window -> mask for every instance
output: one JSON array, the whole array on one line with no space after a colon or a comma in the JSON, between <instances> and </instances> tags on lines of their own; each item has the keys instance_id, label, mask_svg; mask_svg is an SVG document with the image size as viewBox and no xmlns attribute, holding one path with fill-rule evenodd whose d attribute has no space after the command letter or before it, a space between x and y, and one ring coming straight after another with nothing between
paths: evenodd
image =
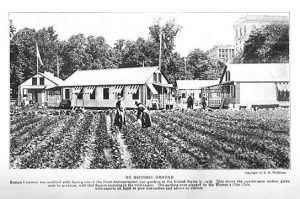
<instances>
[{"instance_id":1,"label":"window","mask_svg":"<svg viewBox=\"0 0 300 199\"><path fill-rule=\"evenodd\" d=\"M65 89L65 99L69 99L70 97L70 89Z\"/></svg>"},{"instance_id":2,"label":"window","mask_svg":"<svg viewBox=\"0 0 300 199\"><path fill-rule=\"evenodd\" d=\"M148 86L147 87L147 99L151 99L151 92Z\"/></svg>"},{"instance_id":3,"label":"window","mask_svg":"<svg viewBox=\"0 0 300 199\"><path fill-rule=\"evenodd\" d=\"M32 85L37 85L37 79L38 78L34 77L32 79Z\"/></svg>"},{"instance_id":4,"label":"window","mask_svg":"<svg viewBox=\"0 0 300 199\"><path fill-rule=\"evenodd\" d=\"M40 85L44 85L45 84L44 79L44 77L40 77Z\"/></svg>"},{"instance_id":5,"label":"window","mask_svg":"<svg viewBox=\"0 0 300 199\"><path fill-rule=\"evenodd\" d=\"M83 99L83 93L81 91L79 94L78 92L77 99Z\"/></svg>"},{"instance_id":6,"label":"window","mask_svg":"<svg viewBox=\"0 0 300 199\"><path fill-rule=\"evenodd\" d=\"M137 93L132 94L132 99L139 99L139 89L135 92Z\"/></svg>"},{"instance_id":7,"label":"window","mask_svg":"<svg viewBox=\"0 0 300 199\"><path fill-rule=\"evenodd\" d=\"M157 83L157 73L154 73L153 76L153 82L156 83Z\"/></svg>"},{"instance_id":8,"label":"window","mask_svg":"<svg viewBox=\"0 0 300 199\"><path fill-rule=\"evenodd\" d=\"M47 91L47 95L49 96L53 96L54 94L54 92L52 91Z\"/></svg>"},{"instance_id":9,"label":"window","mask_svg":"<svg viewBox=\"0 0 300 199\"><path fill-rule=\"evenodd\" d=\"M184 93L182 93L182 98L186 98L186 94Z\"/></svg>"},{"instance_id":10,"label":"window","mask_svg":"<svg viewBox=\"0 0 300 199\"><path fill-rule=\"evenodd\" d=\"M289 101L289 91L282 91L278 90L277 93L277 100L280 101Z\"/></svg>"},{"instance_id":11,"label":"window","mask_svg":"<svg viewBox=\"0 0 300 199\"><path fill-rule=\"evenodd\" d=\"M235 96L235 86L234 85L230 85L230 96L234 98Z\"/></svg>"},{"instance_id":12,"label":"window","mask_svg":"<svg viewBox=\"0 0 300 199\"><path fill-rule=\"evenodd\" d=\"M28 89L23 89L23 97L27 97L28 93Z\"/></svg>"},{"instance_id":13,"label":"window","mask_svg":"<svg viewBox=\"0 0 300 199\"><path fill-rule=\"evenodd\" d=\"M118 96L120 93L123 99L125 98L124 91L124 86L123 88L120 92L116 93L115 94L115 98L116 100Z\"/></svg>"},{"instance_id":14,"label":"window","mask_svg":"<svg viewBox=\"0 0 300 199\"><path fill-rule=\"evenodd\" d=\"M109 99L109 88L103 88L103 99Z\"/></svg>"},{"instance_id":15,"label":"window","mask_svg":"<svg viewBox=\"0 0 300 199\"><path fill-rule=\"evenodd\" d=\"M226 71L225 75L225 79L226 81L230 81L230 71Z\"/></svg>"},{"instance_id":16,"label":"window","mask_svg":"<svg viewBox=\"0 0 300 199\"><path fill-rule=\"evenodd\" d=\"M162 76L160 72L158 75L158 83L162 83Z\"/></svg>"},{"instance_id":17,"label":"window","mask_svg":"<svg viewBox=\"0 0 300 199\"><path fill-rule=\"evenodd\" d=\"M90 99L96 99L96 87L90 95Z\"/></svg>"}]
</instances>

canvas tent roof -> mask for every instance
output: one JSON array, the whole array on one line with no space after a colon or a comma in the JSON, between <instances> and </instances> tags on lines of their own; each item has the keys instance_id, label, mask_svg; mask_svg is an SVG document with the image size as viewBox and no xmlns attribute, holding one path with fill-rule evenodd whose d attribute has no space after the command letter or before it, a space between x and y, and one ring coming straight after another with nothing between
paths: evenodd
<instances>
[{"instance_id":1,"label":"canvas tent roof","mask_svg":"<svg viewBox=\"0 0 300 199\"><path fill-rule=\"evenodd\" d=\"M176 80L177 85L178 89L199 89L203 87L214 85L219 83L219 80Z\"/></svg>"},{"instance_id":2,"label":"canvas tent roof","mask_svg":"<svg viewBox=\"0 0 300 199\"><path fill-rule=\"evenodd\" d=\"M259 81L268 81L272 82L285 81L289 81L289 64L274 64L268 63L270 64L229 64L227 65L227 69L230 73L230 81L246 81L250 82ZM225 82L225 73L223 73L222 80L222 82ZM225 69L226 71L226 66Z\"/></svg>"},{"instance_id":3,"label":"canvas tent roof","mask_svg":"<svg viewBox=\"0 0 300 199\"><path fill-rule=\"evenodd\" d=\"M78 86L101 85L126 85L141 84L145 84L151 76L159 67L135 67L133 68L127 68L109 69L91 70L87 70L77 71L74 73L59 86Z\"/></svg>"}]
</instances>

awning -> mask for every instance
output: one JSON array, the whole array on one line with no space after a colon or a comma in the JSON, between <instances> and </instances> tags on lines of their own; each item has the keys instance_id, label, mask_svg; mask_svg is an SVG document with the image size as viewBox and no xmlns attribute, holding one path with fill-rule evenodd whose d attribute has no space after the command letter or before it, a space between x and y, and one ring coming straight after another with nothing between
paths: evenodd
<instances>
[{"instance_id":1,"label":"awning","mask_svg":"<svg viewBox=\"0 0 300 199\"><path fill-rule=\"evenodd\" d=\"M173 88L173 84L156 84L154 83L153 85L164 87Z\"/></svg>"},{"instance_id":2,"label":"awning","mask_svg":"<svg viewBox=\"0 0 300 199\"><path fill-rule=\"evenodd\" d=\"M92 94L94 92L95 86L89 86L88 88L87 86L84 93L87 94Z\"/></svg>"},{"instance_id":3,"label":"awning","mask_svg":"<svg viewBox=\"0 0 300 199\"><path fill-rule=\"evenodd\" d=\"M276 84L278 91L290 91L289 86L289 84L287 83L278 83Z\"/></svg>"},{"instance_id":4,"label":"awning","mask_svg":"<svg viewBox=\"0 0 300 199\"><path fill-rule=\"evenodd\" d=\"M56 88L60 86L55 85L53 86L46 86L45 90L46 88L46 90Z\"/></svg>"},{"instance_id":5,"label":"awning","mask_svg":"<svg viewBox=\"0 0 300 199\"><path fill-rule=\"evenodd\" d=\"M135 94L137 91L139 87L139 85L131 85L129 89L128 94Z\"/></svg>"},{"instance_id":6,"label":"awning","mask_svg":"<svg viewBox=\"0 0 300 199\"><path fill-rule=\"evenodd\" d=\"M116 94L121 93L121 92L124 87L123 85L119 85L115 86L115 87L113 91L113 94Z\"/></svg>"},{"instance_id":7,"label":"awning","mask_svg":"<svg viewBox=\"0 0 300 199\"><path fill-rule=\"evenodd\" d=\"M158 94L157 90L156 90L152 84L147 84L148 88L150 89L153 94Z\"/></svg>"},{"instance_id":8,"label":"awning","mask_svg":"<svg viewBox=\"0 0 300 199\"><path fill-rule=\"evenodd\" d=\"M76 87L74 88L72 93L75 94L81 93L79 92L81 91L83 87Z\"/></svg>"},{"instance_id":9,"label":"awning","mask_svg":"<svg viewBox=\"0 0 300 199\"><path fill-rule=\"evenodd\" d=\"M27 86L22 86L22 88L29 89L42 89L46 88L46 86L38 85L25 85Z\"/></svg>"}]
</instances>

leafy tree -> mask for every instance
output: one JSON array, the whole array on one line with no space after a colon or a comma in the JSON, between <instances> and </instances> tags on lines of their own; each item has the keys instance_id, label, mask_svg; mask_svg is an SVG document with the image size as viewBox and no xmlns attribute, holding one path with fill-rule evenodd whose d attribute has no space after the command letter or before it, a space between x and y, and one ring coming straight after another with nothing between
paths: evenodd
<instances>
[{"instance_id":1,"label":"leafy tree","mask_svg":"<svg viewBox=\"0 0 300 199\"><path fill-rule=\"evenodd\" d=\"M184 58L180 56L180 54L176 52L170 55L172 56L169 58L169 62L167 66L168 71L167 71L166 75L170 82L174 84L176 83L176 80L182 80L186 78L188 79L192 79L192 75L187 69L187 73L185 73L185 65Z\"/></svg>"},{"instance_id":2,"label":"leafy tree","mask_svg":"<svg viewBox=\"0 0 300 199\"><path fill-rule=\"evenodd\" d=\"M150 35L149 39L155 44L153 45L152 46L152 54L153 58L156 57L155 64L158 65L159 63L159 57L160 39L160 35L162 35L162 54L161 61L162 61L161 65L162 71L166 73L168 72L167 67L170 61L170 59L169 59L172 55L173 51L175 48L175 39L178 33L182 28L182 27L176 24L176 20L175 19L168 21L163 25L160 24L160 19L158 19L149 27Z\"/></svg>"},{"instance_id":3,"label":"leafy tree","mask_svg":"<svg viewBox=\"0 0 300 199\"><path fill-rule=\"evenodd\" d=\"M88 65L88 69L97 69L110 68L114 68L118 67L114 64L113 60L113 56L114 52L112 48L106 43L104 37L96 37L90 36L87 38L88 46L85 52L90 56L90 64Z\"/></svg>"},{"instance_id":4,"label":"leafy tree","mask_svg":"<svg viewBox=\"0 0 300 199\"><path fill-rule=\"evenodd\" d=\"M11 41L11 56L10 54L11 62L11 66L13 66L17 67L16 71L17 70L23 74L22 77L21 81L25 80L29 78L33 75L36 74L36 40L35 35L36 37L36 32L34 29L24 28L16 33L13 37Z\"/></svg>"},{"instance_id":5,"label":"leafy tree","mask_svg":"<svg viewBox=\"0 0 300 199\"><path fill-rule=\"evenodd\" d=\"M16 29L13 24L12 20L9 20L9 24L10 34L10 38L11 40L14 35L16 31Z\"/></svg>"},{"instance_id":6,"label":"leafy tree","mask_svg":"<svg viewBox=\"0 0 300 199\"><path fill-rule=\"evenodd\" d=\"M272 25L263 26L262 28L258 29L250 34L249 39L245 43L244 47L244 51L240 54L234 59L234 63L289 63L289 25L285 24L270 24Z\"/></svg>"},{"instance_id":7,"label":"leafy tree","mask_svg":"<svg viewBox=\"0 0 300 199\"><path fill-rule=\"evenodd\" d=\"M53 27L49 27L47 28L43 28L37 31L36 36L36 41L38 45L40 55L43 62L43 65L39 65L39 71L43 72L44 71L53 72L51 73L56 73L57 63L57 57L59 53L60 41L59 43L58 36Z\"/></svg>"},{"instance_id":8,"label":"leafy tree","mask_svg":"<svg viewBox=\"0 0 300 199\"><path fill-rule=\"evenodd\" d=\"M191 79L216 79L220 77L224 65L222 62L216 61L213 60L208 57L208 53L203 51L199 49L195 49L188 54L188 62L187 67L190 74Z\"/></svg>"}]
</instances>

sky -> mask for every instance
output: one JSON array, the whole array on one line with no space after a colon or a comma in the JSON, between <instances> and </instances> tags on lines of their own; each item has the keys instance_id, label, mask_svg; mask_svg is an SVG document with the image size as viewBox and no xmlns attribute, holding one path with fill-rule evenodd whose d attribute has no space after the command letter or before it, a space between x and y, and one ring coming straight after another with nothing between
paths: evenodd
<instances>
[{"instance_id":1,"label":"sky","mask_svg":"<svg viewBox=\"0 0 300 199\"><path fill-rule=\"evenodd\" d=\"M155 20L160 18L162 26L168 20L176 19L176 23L182 27L181 31L179 32L175 41L176 46L175 51L179 52L181 56L187 56L189 52L197 48L204 50L210 50L214 45L221 44L234 44L234 35L233 26L235 22L240 17L250 13L145 13L137 12L135 13L9 13L9 17L12 21L17 30L19 30L25 27L39 29L45 27L54 26L60 40L66 40L71 36L82 32L86 36L92 35L95 36L103 36L108 44L112 46L119 39L135 40L139 37L147 39L149 35L149 26L153 24ZM266 13L269 15L278 15L278 13ZM251 13L254 14L267 14L265 13ZM287 15L282 13L279 15Z\"/></svg>"}]
</instances>

